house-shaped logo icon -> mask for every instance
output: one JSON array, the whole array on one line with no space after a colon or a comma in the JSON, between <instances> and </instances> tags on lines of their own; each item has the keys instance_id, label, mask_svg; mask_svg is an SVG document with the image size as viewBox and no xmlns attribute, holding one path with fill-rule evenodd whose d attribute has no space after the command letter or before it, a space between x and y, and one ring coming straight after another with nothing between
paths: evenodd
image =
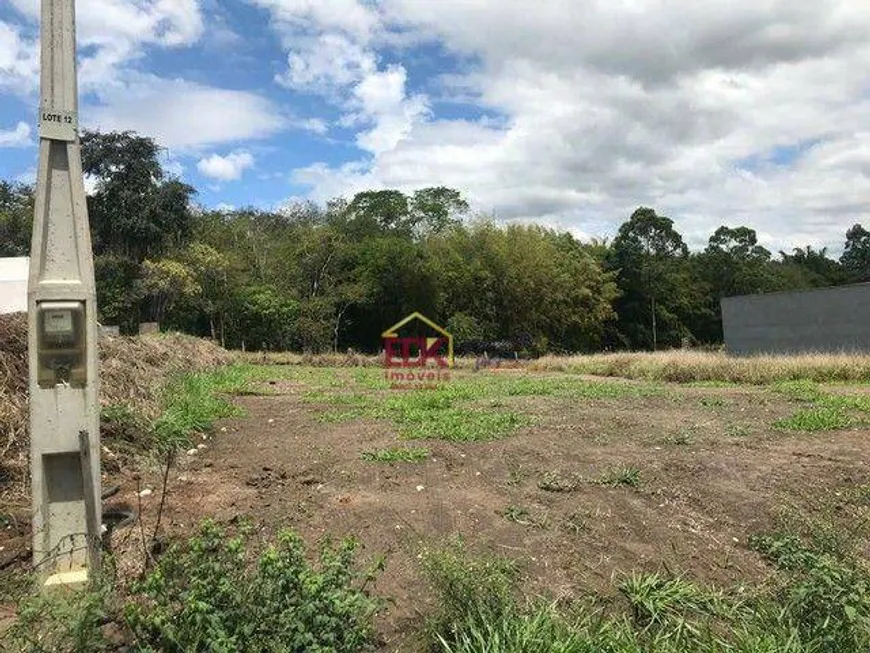
<instances>
[{"instance_id":1,"label":"house-shaped logo icon","mask_svg":"<svg viewBox=\"0 0 870 653\"><path fill-rule=\"evenodd\" d=\"M433 364L440 368L453 367L454 361L454 343L452 335L445 329L419 312L415 312L383 332L385 359L385 367L426 367Z\"/></svg>"}]
</instances>

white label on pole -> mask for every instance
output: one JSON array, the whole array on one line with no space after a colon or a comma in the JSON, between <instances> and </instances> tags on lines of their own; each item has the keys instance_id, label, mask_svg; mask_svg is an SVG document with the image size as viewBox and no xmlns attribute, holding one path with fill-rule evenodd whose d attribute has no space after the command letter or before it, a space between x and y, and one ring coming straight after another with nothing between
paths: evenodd
<instances>
[{"instance_id":1,"label":"white label on pole","mask_svg":"<svg viewBox=\"0 0 870 653\"><path fill-rule=\"evenodd\" d=\"M41 109L39 116L39 136L46 139L72 142L77 139L78 129L78 118L76 113L72 112L59 111L50 109Z\"/></svg>"},{"instance_id":2,"label":"white label on pole","mask_svg":"<svg viewBox=\"0 0 870 653\"><path fill-rule=\"evenodd\" d=\"M54 310L52 311L46 311L44 318L45 330L46 334L51 335L71 335L73 332L73 321L72 312L68 310Z\"/></svg>"}]
</instances>

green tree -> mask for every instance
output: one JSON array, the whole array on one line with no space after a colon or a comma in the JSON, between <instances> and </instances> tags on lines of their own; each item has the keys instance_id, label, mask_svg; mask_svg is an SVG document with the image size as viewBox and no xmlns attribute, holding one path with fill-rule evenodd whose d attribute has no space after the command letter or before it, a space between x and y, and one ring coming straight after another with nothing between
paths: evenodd
<instances>
[{"instance_id":1,"label":"green tree","mask_svg":"<svg viewBox=\"0 0 870 653\"><path fill-rule=\"evenodd\" d=\"M246 286L239 292L232 316L228 318L227 333L227 341L230 346L253 350L265 350L282 351L292 349L299 344L294 338L300 318L300 306L298 302L288 297L273 286L265 284Z\"/></svg>"},{"instance_id":2,"label":"green tree","mask_svg":"<svg viewBox=\"0 0 870 653\"><path fill-rule=\"evenodd\" d=\"M459 191L444 187L431 187L416 191L410 201L409 207L414 225L422 234L431 233L439 233L450 227L458 225L461 218L469 212L469 205Z\"/></svg>"},{"instance_id":3,"label":"green tree","mask_svg":"<svg viewBox=\"0 0 870 653\"><path fill-rule=\"evenodd\" d=\"M846 275L839 262L828 257L827 247L816 251L811 245L803 248L795 248L791 255L780 251L781 259L781 272L786 279L783 285L788 289L811 288L834 286L842 284L846 281Z\"/></svg>"},{"instance_id":4,"label":"green tree","mask_svg":"<svg viewBox=\"0 0 870 653\"><path fill-rule=\"evenodd\" d=\"M428 266L436 287L437 315L453 330L460 348L465 340L510 340L520 348L542 351L552 348L571 351L592 349L599 344L604 324L614 316L612 304L617 292L613 281L583 246L570 236L535 226L511 225L503 228L488 220L478 220L467 227L457 226L426 240Z\"/></svg>"},{"instance_id":5,"label":"green tree","mask_svg":"<svg viewBox=\"0 0 870 653\"><path fill-rule=\"evenodd\" d=\"M32 186L0 181L0 257L20 257L29 255L34 209L34 192Z\"/></svg>"},{"instance_id":6,"label":"green tree","mask_svg":"<svg viewBox=\"0 0 870 653\"><path fill-rule=\"evenodd\" d=\"M198 292L192 297L195 307L207 317L209 325L209 331L212 339L225 343L226 314L231 310L229 276L230 263L228 257L209 245L194 242L182 253L181 258L193 274Z\"/></svg>"},{"instance_id":7,"label":"green tree","mask_svg":"<svg viewBox=\"0 0 870 653\"><path fill-rule=\"evenodd\" d=\"M621 226L610 251L608 267L616 272L618 284L622 294L617 303L619 318L617 342L633 348L657 348L661 345L678 346L683 338L692 335L687 325L701 308L704 292L691 273L688 248L675 228L672 219L658 215L652 208L641 207Z\"/></svg>"},{"instance_id":8,"label":"green tree","mask_svg":"<svg viewBox=\"0 0 870 653\"><path fill-rule=\"evenodd\" d=\"M698 313L692 323L692 330L697 339L710 343L722 341L723 337L720 305L722 298L733 296L765 292L778 289L779 279L771 262L771 253L757 243L756 231L744 226L733 228L721 226L710 237L707 248L692 260L696 277L704 283L709 291L707 309Z\"/></svg>"},{"instance_id":9,"label":"green tree","mask_svg":"<svg viewBox=\"0 0 870 653\"><path fill-rule=\"evenodd\" d=\"M189 299L201 294L202 290L197 282L196 276L189 266L182 262L170 259L162 259L157 261L145 260L142 265L142 277L139 284L142 296L148 300L150 305L150 314L153 321L162 322L168 311L180 300Z\"/></svg>"},{"instance_id":10,"label":"green tree","mask_svg":"<svg viewBox=\"0 0 870 653\"><path fill-rule=\"evenodd\" d=\"M840 260L841 265L848 281L853 282L870 282L870 233L859 223L847 230L845 248Z\"/></svg>"},{"instance_id":11,"label":"green tree","mask_svg":"<svg viewBox=\"0 0 870 653\"><path fill-rule=\"evenodd\" d=\"M118 325L123 334L137 334L140 317L140 303L142 299L142 289L140 281L141 265L125 257L109 254L94 257L96 287L98 291L98 307L100 320L104 325Z\"/></svg>"},{"instance_id":12,"label":"green tree","mask_svg":"<svg viewBox=\"0 0 870 653\"><path fill-rule=\"evenodd\" d=\"M189 204L195 189L177 180L166 178L158 158L160 148L152 139L129 132L117 133L84 132L81 140L84 172L96 179L96 192L87 199L95 254L121 255L138 263L148 258L158 258L174 248L183 248L190 241L193 220Z\"/></svg>"},{"instance_id":13,"label":"green tree","mask_svg":"<svg viewBox=\"0 0 870 653\"><path fill-rule=\"evenodd\" d=\"M413 222L410 215L410 204L408 198L402 192L395 190L382 190L361 192L355 196L348 206L346 212L346 224L345 229L350 236L356 239L389 234L410 236L413 228Z\"/></svg>"}]
</instances>

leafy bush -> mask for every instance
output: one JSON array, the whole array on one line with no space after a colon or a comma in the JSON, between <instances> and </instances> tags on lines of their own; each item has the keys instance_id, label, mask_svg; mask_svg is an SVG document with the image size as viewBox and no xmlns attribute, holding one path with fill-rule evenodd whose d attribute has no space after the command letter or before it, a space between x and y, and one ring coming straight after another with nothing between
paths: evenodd
<instances>
[{"instance_id":1,"label":"leafy bush","mask_svg":"<svg viewBox=\"0 0 870 653\"><path fill-rule=\"evenodd\" d=\"M364 590L372 575L354 572L355 543L350 539L333 548L328 542L323 545L316 568L306 560L304 544L299 536L289 531L280 533L277 545L269 547L255 560L249 559L244 537L227 538L224 531L211 522L206 522L198 535L185 545L171 548L148 577L134 588L143 598L126 606L125 617L140 649L146 651L194 651L212 653L268 652L297 653L349 653L370 650L374 634L372 620L381 605Z\"/></svg>"}]
</instances>

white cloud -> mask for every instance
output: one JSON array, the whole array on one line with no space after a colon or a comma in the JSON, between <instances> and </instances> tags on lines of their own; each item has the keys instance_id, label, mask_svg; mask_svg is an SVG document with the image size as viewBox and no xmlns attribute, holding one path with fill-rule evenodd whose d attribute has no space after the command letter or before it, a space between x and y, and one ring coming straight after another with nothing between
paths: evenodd
<instances>
[{"instance_id":1,"label":"white cloud","mask_svg":"<svg viewBox=\"0 0 870 653\"><path fill-rule=\"evenodd\" d=\"M381 66L371 40L382 30L381 18L374 5L354 0L337 0L333 2L316 2L312 0L251 0L256 4L271 10L274 22L289 51L287 70L277 78L280 83L294 90L322 94L345 111L340 123L344 126L360 127L356 142L360 148L376 156L392 149L409 135L414 125L423 122L429 114L429 104L426 96L409 94L407 90L407 70L400 64Z\"/></svg>"},{"instance_id":2,"label":"white cloud","mask_svg":"<svg viewBox=\"0 0 870 653\"><path fill-rule=\"evenodd\" d=\"M36 40L23 37L17 27L0 21L0 90L6 90L22 95L30 94L37 89L39 78L39 49Z\"/></svg>"},{"instance_id":3,"label":"white cloud","mask_svg":"<svg viewBox=\"0 0 870 653\"><path fill-rule=\"evenodd\" d=\"M91 0L77 3L77 23L80 52L79 82L86 104L82 108L82 125L102 130L131 130L156 138L163 147L190 149L269 136L288 125L287 120L276 106L256 93L217 88L180 79L167 79L139 72L135 64L143 58L147 47L180 48L196 44L204 33L204 19L199 0ZM4 86L21 95L33 95L37 89L39 78L39 61L37 42L22 37L20 30L0 21L0 91ZM40 0L9 0L36 30L41 6Z\"/></svg>"},{"instance_id":4,"label":"white cloud","mask_svg":"<svg viewBox=\"0 0 870 653\"><path fill-rule=\"evenodd\" d=\"M88 126L105 131L117 131L132 130L155 138L163 146L176 149L195 149L207 146L267 137L286 127L288 122L279 108L267 99L250 92L215 88L181 80L167 80L151 76L137 76L118 88L105 89L101 96L101 105L85 107L82 118Z\"/></svg>"},{"instance_id":5,"label":"white cloud","mask_svg":"<svg viewBox=\"0 0 870 653\"><path fill-rule=\"evenodd\" d=\"M201 174L212 179L225 182L239 180L242 176L245 170L252 168L255 162L254 158L250 153L242 151L237 151L224 156L214 154L199 161L197 168Z\"/></svg>"},{"instance_id":6,"label":"white cloud","mask_svg":"<svg viewBox=\"0 0 870 653\"><path fill-rule=\"evenodd\" d=\"M322 27L327 26L331 29L340 31L366 42L380 27L380 18L375 5L357 0L331 0L327 2L322 0L249 0L254 4L270 10L278 23L282 24L288 41L291 32L295 34L301 31L320 31Z\"/></svg>"},{"instance_id":7,"label":"white cloud","mask_svg":"<svg viewBox=\"0 0 870 653\"><path fill-rule=\"evenodd\" d=\"M398 30L419 43L433 41L478 63L473 70L455 71L445 80L453 100L465 102L467 111L498 115L498 119L437 120L420 111L388 127L402 112L395 109L398 87L405 107L409 101L406 78L360 81L354 89L359 112L371 116L379 106L392 106L383 140L376 127L357 136L358 143L376 156L334 167L317 163L294 173L296 182L311 184L313 196L321 199L364 189L444 184L465 190L478 207L508 219L532 219L565 225L579 233L610 236L638 204L652 205L675 219L689 241L699 246L719 224L747 224L757 229L767 245L779 248L812 242L837 246L849 225L866 217L870 187L870 136L866 121L870 111L870 14L861 0L713 0L694 4L639 0L581 3L571 0L550 0L530 10L526 0L382 0L378 5L379 27L369 29L365 49L377 60L376 46Z\"/></svg>"},{"instance_id":8,"label":"white cloud","mask_svg":"<svg viewBox=\"0 0 870 653\"><path fill-rule=\"evenodd\" d=\"M143 46L152 45L168 48L188 46L198 41L204 32L204 23L199 0L91 0L76 4L76 20L79 44L94 49L80 60L80 82L84 91L114 85L124 73L124 65L141 57ZM11 4L34 23L39 21L41 0L10 0Z\"/></svg>"},{"instance_id":9,"label":"white cloud","mask_svg":"<svg viewBox=\"0 0 870 653\"><path fill-rule=\"evenodd\" d=\"M16 182L28 185L32 185L36 183L37 177L37 171L35 167L31 167L16 176L15 179Z\"/></svg>"},{"instance_id":10,"label":"white cloud","mask_svg":"<svg viewBox=\"0 0 870 653\"><path fill-rule=\"evenodd\" d=\"M297 125L303 129L319 135L324 135L328 133L329 129L329 123L325 120L318 118L308 118L297 121Z\"/></svg>"},{"instance_id":11,"label":"white cloud","mask_svg":"<svg viewBox=\"0 0 870 653\"><path fill-rule=\"evenodd\" d=\"M31 128L27 123L19 122L15 128L8 131L0 130L0 147L23 147L31 144Z\"/></svg>"}]
</instances>

